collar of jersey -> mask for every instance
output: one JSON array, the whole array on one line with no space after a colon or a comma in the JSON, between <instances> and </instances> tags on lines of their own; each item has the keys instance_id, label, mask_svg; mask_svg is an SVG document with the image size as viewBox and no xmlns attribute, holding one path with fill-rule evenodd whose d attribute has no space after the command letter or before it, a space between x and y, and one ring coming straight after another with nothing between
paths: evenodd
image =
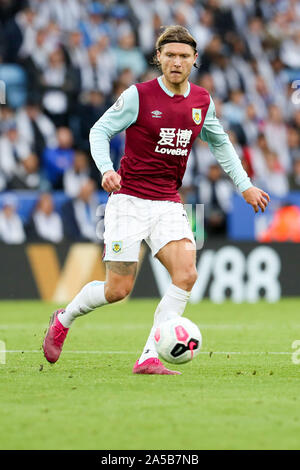
<instances>
[{"instance_id":1,"label":"collar of jersey","mask_svg":"<svg viewBox=\"0 0 300 470\"><path fill-rule=\"evenodd\" d=\"M164 84L162 78L162 76L159 76L157 79L160 86L166 94L172 97L176 95L168 89ZM190 84L188 81L188 86L187 90L183 96L184 96L185 99L189 94L190 92Z\"/></svg>"}]
</instances>

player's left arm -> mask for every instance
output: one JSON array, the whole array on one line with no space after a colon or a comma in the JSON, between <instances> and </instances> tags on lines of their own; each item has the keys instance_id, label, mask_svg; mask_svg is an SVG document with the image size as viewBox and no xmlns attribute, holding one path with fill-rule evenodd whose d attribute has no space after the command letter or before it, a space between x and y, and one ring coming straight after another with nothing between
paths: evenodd
<instances>
[{"instance_id":1,"label":"player's left arm","mask_svg":"<svg viewBox=\"0 0 300 470\"><path fill-rule=\"evenodd\" d=\"M270 200L269 195L264 191L254 186L243 167L239 157L230 141L228 134L224 130L218 118L216 117L215 106L211 97L210 98L210 104L204 122L202 129L199 136L202 140L208 143L210 149L225 172L229 175L236 186L242 194L246 202L252 206L255 212L258 212L260 207L263 213Z\"/></svg>"}]
</instances>

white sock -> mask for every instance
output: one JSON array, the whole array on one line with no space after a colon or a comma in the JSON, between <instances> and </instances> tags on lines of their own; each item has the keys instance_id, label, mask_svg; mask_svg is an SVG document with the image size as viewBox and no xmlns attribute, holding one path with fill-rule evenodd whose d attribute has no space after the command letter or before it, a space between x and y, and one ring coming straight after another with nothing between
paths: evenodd
<instances>
[{"instance_id":1,"label":"white sock","mask_svg":"<svg viewBox=\"0 0 300 470\"><path fill-rule=\"evenodd\" d=\"M170 319L177 316L181 316L185 309L188 300L190 296L190 292L184 290L178 287L173 284L172 283L158 305L154 315L154 323L147 341L144 348L143 352L139 359L139 364L143 362L147 359L154 357L158 357L155 345L154 337L156 329L161 323Z\"/></svg>"},{"instance_id":2,"label":"white sock","mask_svg":"<svg viewBox=\"0 0 300 470\"><path fill-rule=\"evenodd\" d=\"M58 314L58 318L61 323L64 327L69 328L72 324L76 317L84 315L90 312L96 308L108 303L105 297L104 291L105 281L94 281L85 285L82 289L76 296L67 306L64 312Z\"/></svg>"}]
</instances>

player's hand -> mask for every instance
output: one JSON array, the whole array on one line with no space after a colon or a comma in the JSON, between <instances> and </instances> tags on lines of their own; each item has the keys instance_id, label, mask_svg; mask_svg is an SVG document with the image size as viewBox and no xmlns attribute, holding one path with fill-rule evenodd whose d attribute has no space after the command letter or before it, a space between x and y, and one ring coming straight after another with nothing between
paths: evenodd
<instances>
[{"instance_id":1,"label":"player's hand","mask_svg":"<svg viewBox=\"0 0 300 470\"><path fill-rule=\"evenodd\" d=\"M120 185L121 177L118 173L113 170L109 170L104 173L102 180L102 186L104 190L108 192L117 191L121 189L121 183Z\"/></svg>"},{"instance_id":2,"label":"player's hand","mask_svg":"<svg viewBox=\"0 0 300 470\"><path fill-rule=\"evenodd\" d=\"M267 206L270 201L270 198L268 194L262 190L254 186L242 192L242 194L246 202L252 206L256 214L259 210L259 206L260 207L262 212L264 212Z\"/></svg>"}]
</instances>

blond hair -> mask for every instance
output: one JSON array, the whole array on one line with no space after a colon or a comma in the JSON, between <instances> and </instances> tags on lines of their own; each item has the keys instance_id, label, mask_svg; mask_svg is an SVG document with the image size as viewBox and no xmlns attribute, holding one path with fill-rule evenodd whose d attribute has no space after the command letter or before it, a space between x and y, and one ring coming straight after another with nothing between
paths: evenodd
<instances>
[{"instance_id":1,"label":"blond hair","mask_svg":"<svg viewBox=\"0 0 300 470\"><path fill-rule=\"evenodd\" d=\"M185 27L178 25L169 25L171 26L163 27L163 31L158 38L155 45L156 52L161 50L164 45L168 43L182 43L190 45L194 49L194 53L197 54L197 43L193 36L189 32ZM153 58L153 64L160 66L156 54Z\"/></svg>"}]
</instances>

